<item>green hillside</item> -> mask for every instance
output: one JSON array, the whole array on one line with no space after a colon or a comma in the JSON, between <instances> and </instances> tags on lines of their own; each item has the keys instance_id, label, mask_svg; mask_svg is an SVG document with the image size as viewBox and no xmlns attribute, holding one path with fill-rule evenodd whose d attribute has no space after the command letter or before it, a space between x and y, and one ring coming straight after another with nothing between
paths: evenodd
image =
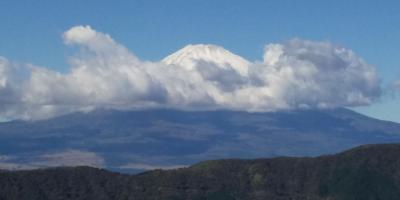
<instances>
[{"instance_id":1,"label":"green hillside","mask_svg":"<svg viewBox=\"0 0 400 200\"><path fill-rule=\"evenodd\" d=\"M319 199L334 200L364 200L381 199L385 200L400 199L400 144L383 144L381 145L366 145L339 154L312 158L294 158L284 157L268 159L244 160L219 160L202 162L187 168L172 170L156 170L134 175L124 175L90 167L60 168L26 171L6 171L0 172L0 200L6 200L10 199L21 200L25 199L34 200L93 199L98 200L115 199L169 199L173 200L204 199L226 200L230 199L251 200L261 199L288 200L307 200Z\"/></svg>"}]
</instances>

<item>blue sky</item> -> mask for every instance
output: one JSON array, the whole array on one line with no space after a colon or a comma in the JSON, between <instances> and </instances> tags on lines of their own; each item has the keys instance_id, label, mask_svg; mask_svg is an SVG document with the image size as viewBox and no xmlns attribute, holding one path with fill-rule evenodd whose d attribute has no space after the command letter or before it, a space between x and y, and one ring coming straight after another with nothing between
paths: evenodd
<instances>
[{"instance_id":1,"label":"blue sky","mask_svg":"<svg viewBox=\"0 0 400 200\"><path fill-rule=\"evenodd\" d=\"M400 57L398 49L400 42L400 1L342 1L287 1L283 0L269 1L236 1L232 0L208 1L183 0L157 1L146 0L138 1L73 1L28 0L14 1L0 1L0 55L15 62L35 64L63 72L68 70L67 60L74 49L64 46L61 36L63 32L76 25L89 25L98 30L109 34L117 41L127 47L143 60L159 60L189 43L210 43L220 45L229 50L250 60L261 60L265 44L287 41L292 38L300 38L321 41L328 41L351 49L378 69L384 88L389 82L400 78ZM384 95L380 102L367 107L355 108L359 111L378 118L391 120L400 122L400 101Z\"/></svg>"}]
</instances>

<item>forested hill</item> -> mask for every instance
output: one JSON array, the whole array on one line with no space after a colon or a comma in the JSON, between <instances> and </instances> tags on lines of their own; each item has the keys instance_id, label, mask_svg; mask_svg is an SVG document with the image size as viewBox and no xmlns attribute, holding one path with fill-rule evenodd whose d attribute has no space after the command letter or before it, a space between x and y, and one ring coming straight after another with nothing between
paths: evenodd
<instances>
[{"instance_id":1,"label":"forested hill","mask_svg":"<svg viewBox=\"0 0 400 200\"><path fill-rule=\"evenodd\" d=\"M339 154L310 158L295 158L283 157L268 159L244 160L219 160L202 162L187 168L172 170L156 170L134 175L124 175L90 167L59 168L25 171L0 171L0 200L12 199L19 200L61 200L65 199L84 200L153 199L169 200L208 199L222 200L227 199L249 200L264 199L282 200L313 199L363 200L382 199L386 200L399 199L400 195L400 144L382 144L380 145L365 145Z\"/></svg>"}]
</instances>

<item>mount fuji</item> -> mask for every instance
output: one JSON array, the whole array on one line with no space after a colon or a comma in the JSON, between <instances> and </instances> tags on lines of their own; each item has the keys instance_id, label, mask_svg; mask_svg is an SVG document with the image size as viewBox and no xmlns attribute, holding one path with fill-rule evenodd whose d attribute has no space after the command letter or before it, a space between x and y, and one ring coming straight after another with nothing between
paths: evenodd
<instances>
[{"instance_id":1,"label":"mount fuji","mask_svg":"<svg viewBox=\"0 0 400 200\"><path fill-rule=\"evenodd\" d=\"M329 153L333 153L363 144L400 142L400 124L370 118L347 109L335 109L331 110L311 110L256 113L228 111L198 111L154 110L132 111L98 110L88 113L76 113L45 120L32 122L22 121L0 122L0 167L8 169L28 169L41 167L86 165L106 168L117 171L133 172L161 168L167 169L185 166L204 160L227 158L250 158L284 156L313 156Z\"/></svg>"},{"instance_id":2,"label":"mount fuji","mask_svg":"<svg viewBox=\"0 0 400 200\"><path fill-rule=\"evenodd\" d=\"M227 158L250 158L284 156L314 156L329 153L334 153L363 144L400 142L400 124L371 118L345 108L280 110L271 112L252 112L215 109L196 111L152 108L154 109L131 110L97 109L90 112L77 112L39 121L24 121L18 120L0 123L0 169L26 169L46 167L87 165L106 168L117 171L135 172L157 168L170 169L189 165L203 160ZM204 73L204 77L211 79L225 74L217 73L206 67L211 65L213 68L234 73L244 77L248 75L251 62L216 45L189 45L162 60L164 67L179 67L189 71L194 70Z\"/></svg>"}]
</instances>

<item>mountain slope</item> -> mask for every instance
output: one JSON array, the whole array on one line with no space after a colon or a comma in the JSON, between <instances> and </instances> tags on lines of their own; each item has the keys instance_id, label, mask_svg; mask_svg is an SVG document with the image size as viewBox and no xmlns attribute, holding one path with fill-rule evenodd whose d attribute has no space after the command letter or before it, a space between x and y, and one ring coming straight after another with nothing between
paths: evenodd
<instances>
[{"instance_id":1,"label":"mountain slope","mask_svg":"<svg viewBox=\"0 0 400 200\"><path fill-rule=\"evenodd\" d=\"M321 200L354 200L397 199L400 195L400 144L387 144L385 145L372 145L362 146L339 154L312 158L298 158L282 157L270 159L242 160L218 160L202 162L187 168L167 171L157 170L131 176L108 172L103 170L85 167L71 168L59 168L43 170L6 172L0 172L0 199L39 199L43 200L50 199L175 199L236 199L247 200L268 199L285 200L289 199L298 200L308 199Z\"/></svg>"},{"instance_id":2,"label":"mountain slope","mask_svg":"<svg viewBox=\"0 0 400 200\"><path fill-rule=\"evenodd\" d=\"M191 112L171 110L122 111L106 110L99 110L88 113L76 113L42 121L29 122L19 121L0 123L0 168L15 169L25 169L64 165L68 166L85 165L97 166L119 171L127 171L134 172L159 168L176 168L192 164L204 160L227 158L249 158L279 156L314 156L329 153L333 153L362 144L400 142L400 124L378 120L367 117L346 109L336 109L334 110L312 110L259 113L238 112L230 111L213 111Z\"/></svg>"}]
</instances>

